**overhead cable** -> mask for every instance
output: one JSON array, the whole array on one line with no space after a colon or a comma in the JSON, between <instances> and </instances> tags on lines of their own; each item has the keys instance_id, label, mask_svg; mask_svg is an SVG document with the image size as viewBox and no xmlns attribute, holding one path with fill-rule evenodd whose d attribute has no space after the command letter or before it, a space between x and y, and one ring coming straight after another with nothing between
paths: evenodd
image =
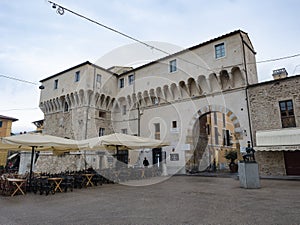
<instances>
[{"instance_id":1,"label":"overhead cable","mask_svg":"<svg viewBox=\"0 0 300 225\"><path fill-rule=\"evenodd\" d=\"M152 50L156 50L167 55L167 56L171 56L172 54L164 50L149 44L134 37L124 33L104 24L76 12L65 7L61 5L49 0L48 3L52 4L52 8L57 9L57 13L60 15L63 15L65 10L75 15L91 22L97 25L116 33L134 41L143 45L151 49ZM272 59L264 60L256 62L258 64L262 63L266 63L296 57L300 56L300 53L294 55L283 57ZM191 64L209 71L213 71L214 69L218 69L220 68L209 69L198 64L177 56L177 58L181 60ZM246 63L249 64L254 64L252 63Z\"/></svg>"},{"instance_id":2,"label":"overhead cable","mask_svg":"<svg viewBox=\"0 0 300 225\"><path fill-rule=\"evenodd\" d=\"M0 74L0 77L3 77L8 79L15 80L21 82L28 83L29 84L38 85L38 84L33 82L22 79L17 78L10 76Z\"/></svg>"}]
</instances>

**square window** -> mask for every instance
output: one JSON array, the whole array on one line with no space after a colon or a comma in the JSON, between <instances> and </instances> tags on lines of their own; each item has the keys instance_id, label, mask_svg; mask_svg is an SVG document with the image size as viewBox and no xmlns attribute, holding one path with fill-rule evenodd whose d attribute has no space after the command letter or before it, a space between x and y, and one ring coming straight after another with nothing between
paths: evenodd
<instances>
[{"instance_id":1,"label":"square window","mask_svg":"<svg viewBox=\"0 0 300 225\"><path fill-rule=\"evenodd\" d=\"M283 128L292 127L296 127L296 122L294 113L293 102L292 100L285 100L287 101L283 101L279 102L280 111L281 117L282 126Z\"/></svg>"},{"instance_id":2,"label":"square window","mask_svg":"<svg viewBox=\"0 0 300 225\"><path fill-rule=\"evenodd\" d=\"M177 128L177 121L172 121L172 128Z\"/></svg>"},{"instance_id":3,"label":"square window","mask_svg":"<svg viewBox=\"0 0 300 225\"><path fill-rule=\"evenodd\" d=\"M222 44L215 45L215 57L216 59L220 58L225 57L225 45L224 43L220 43Z\"/></svg>"},{"instance_id":4,"label":"square window","mask_svg":"<svg viewBox=\"0 0 300 225\"><path fill-rule=\"evenodd\" d=\"M0 121L0 127L2 127L3 123L4 122Z\"/></svg>"},{"instance_id":5,"label":"square window","mask_svg":"<svg viewBox=\"0 0 300 225\"><path fill-rule=\"evenodd\" d=\"M99 83L101 83L101 78L103 77L99 74L97 74L96 82L97 81Z\"/></svg>"},{"instance_id":6,"label":"square window","mask_svg":"<svg viewBox=\"0 0 300 225\"><path fill-rule=\"evenodd\" d=\"M154 123L154 128L155 132L154 135L156 140L160 140L160 123Z\"/></svg>"},{"instance_id":7,"label":"square window","mask_svg":"<svg viewBox=\"0 0 300 225\"><path fill-rule=\"evenodd\" d=\"M128 84L131 85L134 83L134 78L135 78L133 74L131 75L129 75L128 78Z\"/></svg>"},{"instance_id":8,"label":"square window","mask_svg":"<svg viewBox=\"0 0 300 225\"><path fill-rule=\"evenodd\" d=\"M222 113L223 127L224 128L226 128L226 117L224 113Z\"/></svg>"},{"instance_id":9,"label":"square window","mask_svg":"<svg viewBox=\"0 0 300 225\"><path fill-rule=\"evenodd\" d=\"M218 125L218 123L217 112L213 112L214 118L214 125Z\"/></svg>"},{"instance_id":10,"label":"square window","mask_svg":"<svg viewBox=\"0 0 300 225\"><path fill-rule=\"evenodd\" d=\"M127 129L125 128L126 129L121 129L121 133L123 134L127 134Z\"/></svg>"},{"instance_id":11,"label":"square window","mask_svg":"<svg viewBox=\"0 0 300 225\"><path fill-rule=\"evenodd\" d=\"M170 73L177 71L177 63L176 59L169 62L169 67Z\"/></svg>"},{"instance_id":12,"label":"square window","mask_svg":"<svg viewBox=\"0 0 300 225\"><path fill-rule=\"evenodd\" d=\"M122 115L126 115L126 105L123 105L122 108Z\"/></svg>"},{"instance_id":13,"label":"square window","mask_svg":"<svg viewBox=\"0 0 300 225\"><path fill-rule=\"evenodd\" d=\"M104 136L105 134L105 128L99 128L99 136Z\"/></svg>"},{"instance_id":14,"label":"square window","mask_svg":"<svg viewBox=\"0 0 300 225\"><path fill-rule=\"evenodd\" d=\"M215 145L219 145L219 136L218 127L215 127L214 129L215 141Z\"/></svg>"},{"instance_id":15,"label":"square window","mask_svg":"<svg viewBox=\"0 0 300 225\"><path fill-rule=\"evenodd\" d=\"M124 88L124 78L120 78L122 79L119 79L119 88Z\"/></svg>"},{"instance_id":16,"label":"square window","mask_svg":"<svg viewBox=\"0 0 300 225\"><path fill-rule=\"evenodd\" d=\"M80 78L80 71L77 71L75 74L75 82L79 82Z\"/></svg>"},{"instance_id":17,"label":"square window","mask_svg":"<svg viewBox=\"0 0 300 225\"><path fill-rule=\"evenodd\" d=\"M54 89L58 89L58 79L57 79L55 80L54 81Z\"/></svg>"},{"instance_id":18,"label":"square window","mask_svg":"<svg viewBox=\"0 0 300 225\"><path fill-rule=\"evenodd\" d=\"M99 117L101 118L105 118L106 116L106 112L102 111L99 111Z\"/></svg>"}]
</instances>

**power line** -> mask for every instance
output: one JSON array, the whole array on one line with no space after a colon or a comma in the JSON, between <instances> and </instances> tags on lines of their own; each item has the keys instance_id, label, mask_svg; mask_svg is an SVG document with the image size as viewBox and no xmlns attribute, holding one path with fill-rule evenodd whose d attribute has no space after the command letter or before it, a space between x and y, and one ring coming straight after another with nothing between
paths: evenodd
<instances>
[{"instance_id":1,"label":"power line","mask_svg":"<svg viewBox=\"0 0 300 225\"><path fill-rule=\"evenodd\" d=\"M60 15L63 15L65 10L75 15L93 23L104 28L123 36L129 39L139 43L151 49L152 50L156 50L169 56L174 55L164 50L149 44L134 37L126 34L124 33L97 21L87 17L83 15L69 9L63 6L51 1L47 1L51 4L52 4L52 8L57 9L57 13ZM213 71L212 70L195 63L189 61L183 58L179 57L176 57L186 62L209 71Z\"/></svg>"},{"instance_id":2,"label":"power line","mask_svg":"<svg viewBox=\"0 0 300 225\"><path fill-rule=\"evenodd\" d=\"M154 49L168 55L172 55L168 52L163 50L152 45L150 45L145 42L131 36L124 33L113 28L96 21L76 12L69 9L63 6L51 1L47 1L51 4L53 4L52 7L52 8L56 9L57 6L57 13L61 15L63 15L65 10L75 15L91 22L95 24L111 31L121 35L127 38L144 45L149 48Z\"/></svg>"},{"instance_id":3,"label":"power line","mask_svg":"<svg viewBox=\"0 0 300 225\"><path fill-rule=\"evenodd\" d=\"M113 28L106 25L95 20L94 20L67 8L52 1L48 1L51 5L52 3L52 8L57 9L57 13L60 15L63 15L65 10L75 15L93 23L104 28L116 33L125 37L141 44L151 49L152 50L156 50L167 55L167 56L171 56L172 54L166 51L154 46L149 44L134 37L126 34ZM300 52L299 54L272 59L264 60L256 62L258 64L262 63L266 63L296 57L300 56ZM181 60L191 64L209 71L212 71L220 68L217 68L209 69L200 65L196 63L191 62L183 58L177 56L177 58ZM253 63L246 63L249 64L255 64Z\"/></svg>"},{"instance_id":4,"label":"power line","mask_svg":"<svg viewBox=\"0 0 300 225\"><path fill-rule=\"evenodd\" d=\"M0 74L0 77L3 77L8 79L15 80L20 82L29 83L27 84L39 85L39 84L29 81L17 78L10 76Z\"/></svg>"},{"instance_id":5,"label":"power line","mask_svg":"<svg viewBox=\"0 0 300 225\"><path fill-rule=\"evenodd\" d=\"M28 110L36 110L40 108L35 107L37 108L21 108L9 109L1 110L1 112L16 111L20 111L23 110L21 111Z\"/></svg>"},{"instance_id":6,"label":"power line","mask_svg":"<svg viewBox=\"0 0 300 225\"><path fill-rule=\"evenodd\" d=\"M297 54L289 56L282 57L273 59L259 61L255 63L264 63L276 61L287 59L296 57L300 56L300 53Z\"/></svg>"}]
</instances>

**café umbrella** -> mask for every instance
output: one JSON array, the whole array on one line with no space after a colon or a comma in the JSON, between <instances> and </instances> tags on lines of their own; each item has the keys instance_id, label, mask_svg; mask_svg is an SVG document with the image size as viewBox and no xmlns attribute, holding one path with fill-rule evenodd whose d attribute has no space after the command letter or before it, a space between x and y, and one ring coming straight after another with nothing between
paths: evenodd
<instances>
[{"instance_id":1,"label":"caf\u00e9 umbrella","mask_svg":"<svg viewBox=\"0 0 300 225\"><path fill-rule=\"evenodd\" d=\"M166 146L169 146L169 143L154 139L137 136L135 136L124 134L118 133L114 133L112 134L106 135L99 137L92 138L84 140L83 141L83 145L88 145L90 149L94 150L101 149L112 150L116 151L117 158L119 154L119 150L131 150L149 148L158 148Z\"/></svg>"},{"instance_id":2,"label":"caf\u00e9 umbrella","mask_svg":"<svg viewBox=\"0 0 300 225\"><path fill-rule=\"evenodd\" d=\"M35 151L51 151L58 152L75 151L79 150L84 147L84 143L70 139L36 133L28 133L26 134L18 135L7 137L1 138L0 145L0 150L8 150L27 151L31 151L31 161L30 165L29 184L31 187L32 174L32 170L34 154Z\"/></svg>"},{"instance_id":3,"label":"caf\u00e9 umbrella","mask_svg":"<svg viewBox=\"0 0 300 225\"><path fill-rule=\"evenodd\" d=\"M122 147L130 150L131 149L153 148L157 148L167 146L169 145L169 143L154 139L137 136L134 136L125 134L117 133L112 133L114 134L105 135L100 137L92 138L81 141L82 145L86 146L88 145L90 149L95 149L99 148L100 149L107 148L111 146Z\"/></svg>"}]
</instances>

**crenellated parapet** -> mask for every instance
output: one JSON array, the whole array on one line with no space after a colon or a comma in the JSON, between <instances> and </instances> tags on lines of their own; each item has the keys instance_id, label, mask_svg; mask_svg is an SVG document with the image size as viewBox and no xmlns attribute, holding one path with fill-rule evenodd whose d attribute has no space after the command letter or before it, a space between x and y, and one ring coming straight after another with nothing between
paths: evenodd
<instances>
[{"instance_id":1,"label":"crenellated parapet","mask_svg":"<svg viewBox=\"0 0 300 225\"><path fill-rule=\"evenodd\" d=\"M237 67L233 67L230 71L226 70L221 70L218 74L212 73L206 76L204 75L200 75L196 78L190 77L186 80L182 80L168 84L158 87L153 88L146 90L135 92L126 96L120 96L116 97L118 105L127 105L129 109L135 108L137 104L141 107L149 107L155 105L159 105L169 103L200 97L206 96L211 94L224 92L235 89L245 87L246 83L244 73Z\"/></svg>"},{"instance_id":2,"label":"crenellated parapet","mask_svg":"<svg viewBox=\"0 0 300 225\"><path fill-rule=\"evenodd\" d=\"M201 74L197 78L191 77L186 80L183 80L159 87L152 88L148 90L140 91L136 93L129 94L126 96L112 96L92 90L85 90L81 89L61 96L53 99L50 99L40 103L40 108L45 114L49 114L59 112L67 112L72 109L82 107L91 107L107 111L114 111L122 105L127 105L129 110L138 107L148 107L178 101L205 96L218 92L219 93L238 88L244 87L246 83L244 74L239 67L233 67L230 71L226 70L221 70L218 74L212 73L206 76Z\"/></svg>"}]
</instances>

